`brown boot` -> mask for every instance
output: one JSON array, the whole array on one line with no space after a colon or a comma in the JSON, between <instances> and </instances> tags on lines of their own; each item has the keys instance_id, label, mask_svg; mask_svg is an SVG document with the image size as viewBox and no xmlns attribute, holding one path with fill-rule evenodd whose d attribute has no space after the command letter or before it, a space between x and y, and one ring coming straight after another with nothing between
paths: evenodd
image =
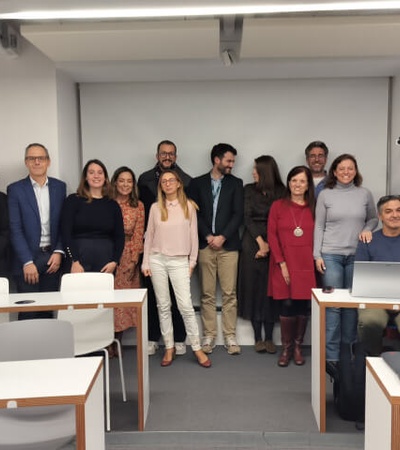
<instances>
[{"instance_id":1,"label":"brown boot","mask_svg":"<svg viewBox=\"0 0 400 450\"><path fill-rule=\"evenodd\" d=\"M301 345L303 342L305 332L307 327L308 317L306 316L297 316L296 319L295 337L294 344L294 361L296 365L302 365L306 362L302 354Z\"/></svg>"},{"instance_id":2,"label":"brown boot","mask_svg":"<svg viewBox=\"0 0 400 450\"><path fill-rule=\"evenodd\" d=\"M278 363L279 367L287 367L292 356L293 352L293 343L296 320L296 317L292 317L280 316L281 334L282 348L282 352L279 358Z\"/></svg>"}]
</instances>

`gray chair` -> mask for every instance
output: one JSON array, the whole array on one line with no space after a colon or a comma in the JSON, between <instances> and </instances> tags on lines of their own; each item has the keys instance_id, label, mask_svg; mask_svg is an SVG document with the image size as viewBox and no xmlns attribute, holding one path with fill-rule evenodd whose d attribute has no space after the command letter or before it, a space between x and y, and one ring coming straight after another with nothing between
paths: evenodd
<instances>
[{"instance_id":1,"label":"gray chair","mask_svg":"<svg viewBox=\"0 0 400 450\"><path fill-rule=\"evenodd\" d=\"M71 405L58 405L60 406L27 407L12 409L0 409L0 450L55 450L61 448L73 439L76 433L75 424L75 407ZM74 357L74 345L73 328L69 322L50 319L35 319L33 320L17 321L0 324L0 361L12 361L63 358Z\"/></svg>"}]
</instances>

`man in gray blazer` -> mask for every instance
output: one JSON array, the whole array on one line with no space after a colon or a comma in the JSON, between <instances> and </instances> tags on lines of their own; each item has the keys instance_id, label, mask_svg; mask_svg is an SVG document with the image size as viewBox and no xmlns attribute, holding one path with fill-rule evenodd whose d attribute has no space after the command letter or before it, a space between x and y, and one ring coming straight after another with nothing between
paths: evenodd
<instances>
[{"instance_id":1,"label":"man in gray blazer","mask_svg":"<svg viewBox=\"0 0 400 450\"><path fill-rule=\"evenodd\" d=\"M201 303L201 312L203 328L203 335L202 348L205 353L211 353L214 347L217 334L216 283L218 278L222 293L222 329L226 348L229 354L240 354L241 350L236 340L237 299L236 294L236 288L238 257L240 245L239 229L243 222L244 206L243 181L231 174L237 153L236 149L229 144L221 143L214 146L211 152L211 159L213 166L210 172L192 180L189 190L190 196L199 206L198 215L199 245L199 268L202 292Z\"/></svg>"},{"instance_id":2,"label":"man in gray blazer","mask_svg":"<svg viewBox=\"0 0 400 450\"><path fill-rule=\"evenodd\" d=\"M10 224L10 235L13 253L13 271L18 292L38 292L55 291L59 290L60 269L63 258L63 248L60 237L60 214L66 194L66 186L64 182L47 176L47 170L51 163L48 150L42 144L35 143L28 145L25 151L25 164L29 172L27 177L9 185L7 189ZM53 316L51 311L30 313L20 313L19 318L44 318Z\"/></svg>"}]
</instances>

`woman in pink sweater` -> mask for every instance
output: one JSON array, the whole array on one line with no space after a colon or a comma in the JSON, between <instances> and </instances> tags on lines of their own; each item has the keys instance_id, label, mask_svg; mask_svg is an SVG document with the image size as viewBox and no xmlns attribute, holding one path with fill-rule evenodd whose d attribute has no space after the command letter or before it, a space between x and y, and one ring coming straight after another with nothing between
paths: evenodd
<instances>
[{"instance_id":1,"label":"woman in pink sweater","mask_svg":"<svg viewBox=\"0 0 400 450\"><path fill-rule=\"evenodd\" d=\"M143 276L151 276L157 302L161 331L165 346L165 352L161 365L165 367L171 365L175 355L171 309L171 301L169 293L168 279L170 279L176 297L178 308L183 318L187 335L198 362L201 366L207 368L211 366L211 362L201 348L198 327L191 299L190 282L190 277L196 265L198 250L197 217L196 213L197 205L186 197L183 184L178 174L170 169L162 173L159 180L157 202L151 206L145 238L144 253L142 268Z\"/></svg>"}]
</instances>

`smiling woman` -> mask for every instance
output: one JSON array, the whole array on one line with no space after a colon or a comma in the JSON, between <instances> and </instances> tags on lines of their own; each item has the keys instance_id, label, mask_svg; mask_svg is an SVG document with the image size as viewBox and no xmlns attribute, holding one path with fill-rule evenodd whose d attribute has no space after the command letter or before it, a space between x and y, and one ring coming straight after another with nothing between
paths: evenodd
<instances>
[{"instance_id":1,"label":"smiling woman","mask_svg":"<svg viewBox=\"0 0 400 450\"><path fill-rule=\"evenodd\" d=\"M273 203L270 212L268 220L268 233L271 256L270 263L268 294L275 300L280 300L280 316L282 347L282 352L277 363L281 367L286 367L293 356L296 365L303 365L305 361L301 351L301 346L307 326L311 289L316 286L312 249L313 245L314 213L314 186L310 169L304 166L297 166L290 171L287 177L287 188L286 197Z\"/></svg>"},{"instance_id":2,"label":"smiling woman","mask_svg":"<svg viewBox=\"0 0 400 450\"><path fill-rule=\"evenodd\" d=\"M110 187L107 170L101 161L94 159L87 162L83 170L77 193L69 196L65 202L62 217L62 234L67 256L71 264L71 273L85 272L83 271L114 273L121 257L125 241L124 229L121 210L117 203L109 197Z\"/></svg>"},{"instance_id":3,"label":"smiling woman","mask_svg":"<svg viewBox=\"0 0 400 450\"><path fill-rule=\"evenodd\" d=\"M359 171L356 158L349 154L342 154L333 161L327 177L325 187L319 195L316 210L316 221L314 237L314 257L317 270L322 274L323 287L331 286L335 288L351 288L353 275L354 258L359 239L365 242L369 242L372 236L372 232L378 223L373 197L370 191L361 186L363 179ZM357 310L350 308L326 308L326 357L328 373L334 374L336 370L336 365L339 360L341 343L349 345L356 341L357 327Z\"/></svg>"}]
</instances>

